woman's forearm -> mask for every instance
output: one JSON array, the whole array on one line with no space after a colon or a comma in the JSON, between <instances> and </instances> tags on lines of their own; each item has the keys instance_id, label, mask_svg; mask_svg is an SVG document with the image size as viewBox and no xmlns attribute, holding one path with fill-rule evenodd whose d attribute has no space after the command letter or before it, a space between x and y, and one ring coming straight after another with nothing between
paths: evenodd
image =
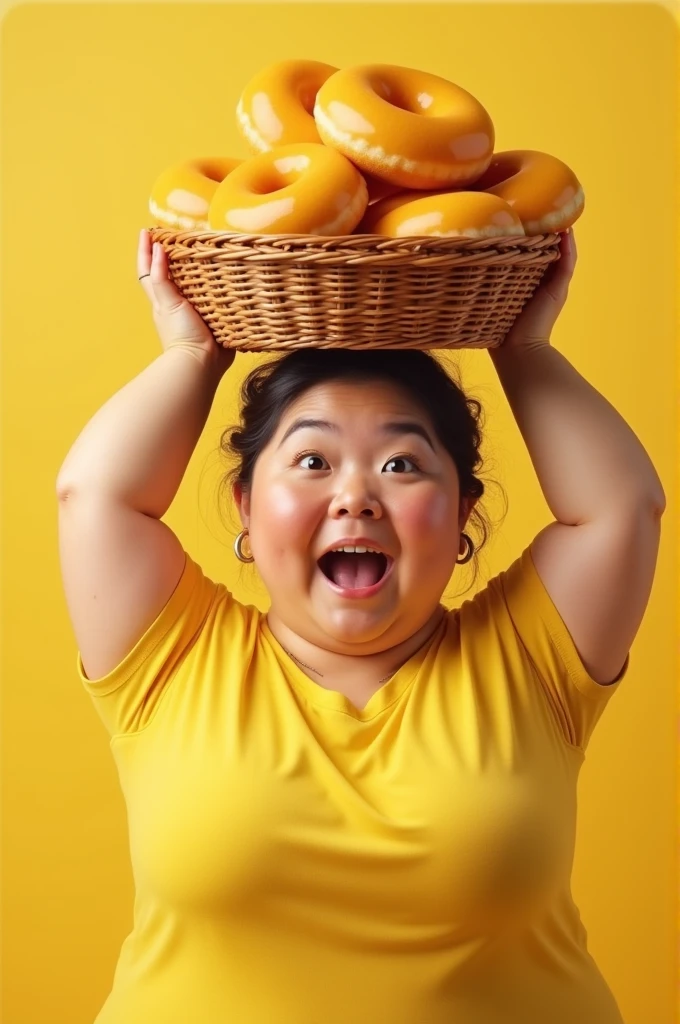
<instances>
[{"instance_id":1,"label":"woman's forearm","mask_svg":"<svg viewBox=\"0 0 680 1024\"><path fill-rule=\"evenodd\" d=\"M580 375L563 354L548 344L539 343L490 349L491 358L527 448L548 506L556 520L568 525L576 525L608 517L647 505L654 511L663 512L665 501L662 485L650 458L632 430L608 401Z\"/></svg>"},{"instance_id":2,"label":"woman's forearm","mask_svg":"<svg viewBox=\"0 0 680 1024\"><path fill-rule=\"evenodd\" d=\"M195 352L177 346L168 349L109 399L88 422L72 446L59 472L57 490L61 496L72 497L85 492L102 494L145 514L160 519L172 503L206 422L220 378L215 368Z\"/></svg>"}]
</instances>

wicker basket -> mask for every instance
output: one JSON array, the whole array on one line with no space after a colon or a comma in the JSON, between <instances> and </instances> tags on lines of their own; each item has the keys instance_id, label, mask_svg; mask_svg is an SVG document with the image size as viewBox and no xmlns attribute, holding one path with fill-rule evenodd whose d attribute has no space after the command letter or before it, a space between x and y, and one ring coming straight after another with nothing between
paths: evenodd
<instances>
[{"instance_id":1,"label":"wicker basket","mask_svg":"<svg viewBox=\"0 0 680 1024\"><path fill-rule=\"evenodd\" d=\"M172 279L209 325L217 341L226 347L252 351L289 350L303 347L371 349L380 348L486 348L499 346L551 263L559 258L559 234L483 240L452 238L390 238L372 235L327 237L303 235L258 236L235 233L191 232L152 228L151 237L164 245Z\"/></svg>"}]
</instances>

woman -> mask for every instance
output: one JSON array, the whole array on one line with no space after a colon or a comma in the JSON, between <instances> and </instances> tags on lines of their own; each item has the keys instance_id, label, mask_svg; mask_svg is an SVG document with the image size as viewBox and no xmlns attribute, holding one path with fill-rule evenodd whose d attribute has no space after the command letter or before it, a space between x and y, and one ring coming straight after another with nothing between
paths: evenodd
<instances>
[{"instance_id":1,"label":"woman","mask_svg":"<svg viewBox=\"0 0 680 1024\"><path fill-rule=\"evenodd\" d=\"M586 935L570 893L577 778L591 732L622 677L652 586L665 494L647 453L619 415L550 344L550 332L565 301L576 258L572 235L564 235L561 258L492 358L554 519L510 567L454 613L440 603L454 568L474 553L469 531L480 518L478 409L425 353L299 353L254 372L244 387L243 422L224 441L238 459L233 491L243 526L235 553L254 561L272 600L266 616L235 601L223 585L208 580L163 521L205 423L218 383L233 360L171 283L163 252L141 233L137 266L165 352L99 409L67 455L58 480L61 561L66 596L79 648L78 671L109 731L128 810L136 895L134 929L123 945L112 990L97 1024L546 1024L622 1024L615 1000L587 950Z\"/></svg>"}]
</instances>

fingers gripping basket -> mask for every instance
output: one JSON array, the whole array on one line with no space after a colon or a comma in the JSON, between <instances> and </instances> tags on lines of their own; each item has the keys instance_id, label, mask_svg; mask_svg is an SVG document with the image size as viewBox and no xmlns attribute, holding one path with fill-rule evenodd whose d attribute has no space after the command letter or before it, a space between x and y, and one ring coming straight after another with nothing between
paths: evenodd
<instances>
[{"instance_id":1,"label":"fingers gripping basket","mask_svg":"<svg viewBox=\"0 0 680 1024\"><path fill-rule=\"evenodd\" d=\"M290 350L303 347L394 348L486 348L498 346L539 284L547 267L559 257L559 234L476 240L456 238L390 238L367 235L332 237L293 235L254 236L237 233L191 232L152 228L152 240L161 242L167 254L170 274L181 291L208 323L217 341L225 347L251 351Z\"/></svg>"}]
</instances>

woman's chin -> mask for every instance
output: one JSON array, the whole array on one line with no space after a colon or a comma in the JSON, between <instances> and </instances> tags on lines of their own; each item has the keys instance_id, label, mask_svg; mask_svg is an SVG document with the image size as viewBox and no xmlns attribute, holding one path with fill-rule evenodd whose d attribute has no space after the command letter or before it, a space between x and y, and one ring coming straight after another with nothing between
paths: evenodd
<instances>
[{"instance_id":1,"label":"woman's chin","mask_svg":"<svg viewBox=\"0 0 680 1024\"><path fill-rule=\"evenodd\" d=\"M316 602L313 606L313 616L315 624L330 640L342 645L363 646L372 644L384 637L390 630L394 622L394 609L384 607L368 609L352 608L323 608ZM391 641L388 646L392 646L396 641ZM381 645L380 650L385 648Z\"/></svg>"},{"instance_id":2,"label":"woman's chin","mask_svg":"<svg viewBox=\"0 0 680 1024\"><path fill-rule=\"evenodd\" d=\"M382 586L369 589L373 592L365 594L358 590L343 589L327 579L318 569L310 593L310 613L316 624L329 638L341 644L362 645L369 644L377 640L390 630L398 611L398 592L396 576L386 580Z\"/></svg>"}]
</instances>

